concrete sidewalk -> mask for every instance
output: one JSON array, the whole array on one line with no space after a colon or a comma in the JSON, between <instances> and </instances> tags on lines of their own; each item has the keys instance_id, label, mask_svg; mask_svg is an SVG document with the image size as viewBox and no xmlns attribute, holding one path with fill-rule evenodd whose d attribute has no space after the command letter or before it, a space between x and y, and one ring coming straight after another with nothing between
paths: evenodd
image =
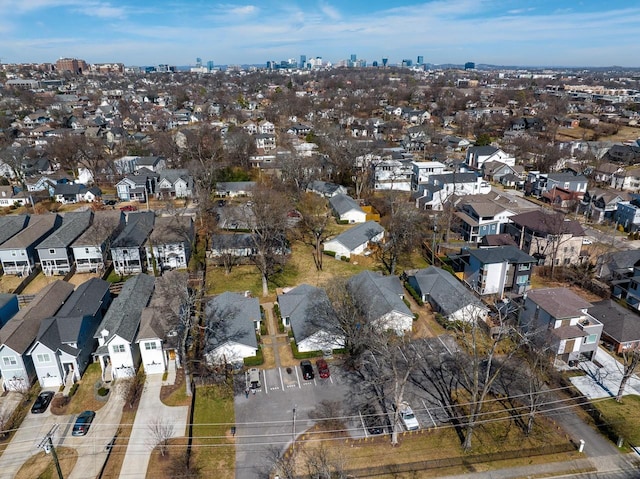
<instances>
[{"instance_id":1,"label":"concrete sidewalk","mask_svg":"<svg viewBox=\"0 0 640 479\"><path fill-rule=\"evenodd\" d=\"M188 418L188 406L170 407L163 404L160 399L160 390L162 386L162 374L147 375L144 389L140 401L120 474L120 479L145 479L151 453L155 445L149 426L159 421L164 425L173 425L173 432L172 437L180 437L185 435Z\"/></svg>"}]
</instances>

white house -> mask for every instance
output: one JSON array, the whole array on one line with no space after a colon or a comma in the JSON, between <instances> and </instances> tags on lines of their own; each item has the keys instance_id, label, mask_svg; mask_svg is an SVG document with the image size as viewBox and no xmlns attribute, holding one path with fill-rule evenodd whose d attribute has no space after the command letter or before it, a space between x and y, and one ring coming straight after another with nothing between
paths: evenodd
<instances>
[{"instance_id":1,"label":"white house","mask_svg":"<svg viewBox=\"0 0 640 479\"><path fill-rule=\"evenodd\" d=\"M261 313L258 298L253 298L239 293L225 292L207 302L205 309L205 325L206 329L204 343L204 352L205 361L210 365L235 365L242 364L244 358L256 356L258 349L256 331L260 331Z\"/></svg>"},{"instance_id":2,"label":"white house","mask_svg":"<svg viewBox=\"0 0 640 479\"><path fill-rule=\"evenodd\" d=\"M488 145L484 146L475 146L468 148L466 152L465 163L471 167L477 169L481 169L484 163L488 161L497 161L512 167L515 166L515 158L505 152L501 149Z\"/></svg>"},{"instance_id":3,"label":"white house","mask_svg":"<svg viewBox=\"0 0 640 479\"><path fill-rule=\"evenodd\" d=\"M365 253L370 243L377 243L383 240L385 231L383 227L374 221L369 221L355 226L335 237L330 240L324 242L324 252L334 252L337 259L344 258L350 258L351 255L360 255Z\"/></svg>"},{"instance_id":4,"label":"white house","mask_svg":"<svg viewBox=\"0 0 640 479\"><path fill-rule=\"evenodd\" d=\"M119 295L112 303L104 318L98 327L94 336L98 341L98 347L94 355L101 365L103 381L109 381L121 377L128 377L133 376L140 362L140 350L135 341L140 325L142 311L148 304L154 288L155 278L144 274L139 274L132 277L125 282Z\"/></svg>"},{"instance_id":5,"label":"white house","mask_svg":"<svg viewBox=\"0 0 640 479\"><path fill-rule=\"evenodd\" d=\"M339 221L351 223L364 223L366 220L366 213L358 204L354 199L349 196L341 194L337 194L329 199L329 202L332 209Z\"/></svg>"}]
</instances>

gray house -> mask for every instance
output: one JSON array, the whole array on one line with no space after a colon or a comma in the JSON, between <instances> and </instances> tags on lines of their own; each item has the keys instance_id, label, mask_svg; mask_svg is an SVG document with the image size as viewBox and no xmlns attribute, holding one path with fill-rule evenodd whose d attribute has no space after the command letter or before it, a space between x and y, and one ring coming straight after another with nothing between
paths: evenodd
<instances>
[{"instance_id":1,"label":"gray house","mask_svg":"<svg viewBox=\"0 0 640 479\"><path fill-rule=\"evenodd\" d=\"M101 366L103 380L110 381L116 378L133 376L140 362L140 353L139 348L135 341L139 329L142 311L148 304L154 289L155 278L145 274L139 274L126 281L119 295L112 303L94 335L99 345L94 354Z\"/></svg>"},{"instance_id":2,"label":"gray house","mask_svg":"<svg viewBox=\"0 0 640 479\"><path fill-rule=\"evenodd\" d=\"M32 359L27 353L29 349L36 339L41 324L44 319L55 315L73 291L73 285L63 281L56 281L44 287L28 305L17 313L0 331L0 370L2 374L3 386L4 390L12 390L23 391L29 388L35 375L35 369ZM44 357L38 358L41 362L52 361L52 357Z\"/></svg>"},{"instance_id":3,"label":"gray house","mask_svg":"<svg viewBox=\"0 0 640 479\"><path fill-rule=\"evenodd\" d=\"M98 325L106 312L111 300L108 282L94 277L77 287L55 316L42 320L36 340L27 353L32 359L41 387L57 387L79 380L90 362L92 353L97 345L94 335Z\"/></svg>"},{"instance_id":4,"label":"gray house","mask_svg":"<svg viewBox=\"0 0 640 479\"><path fill-rule=\"evenodd\" d=\"M144 247L153 229L155 220L155 212L147 211L149 212L135 212L129 213L126 225L122 231L116 238L111 245L111 255L115 272L121 276L127 274L140 273L146 270L144 263L146 252Z\"/></svg>"},{"instance_id":5,"label":"gray house","mask_svg":"<svg viewBox=\"0 0 640 479\"><path fill-rule=\"evenodd\" d=\"M366 220L366 213L353 198L344 194L338 194L331 197L329 200L330 205L335 215L339 221L350 223L364 223Z\"/></svg>"},{"instance_id":6,"label":"gray house","mask_svg":"<svg viewBox=\"0 0 640 479\"><path fill-rule=\"evenodd\" d=\"M104 271L105 265L112 242L122 230L126 224L124 212L113 210L94 211L94 218L91 226L79 237L71 244L71 247L76 266L76 271L80 273Z\"/></svg>"},{"instance_id":7,"label":"gray house","mask_svg":"<svg viewBox=\"0 0 640 479\"><path fill-rule=\"evenodd\" d=\"M440 314L450 321L470 322L485 319L488 313L488 308L478 299L455 277L447 271L433 266L424 269L418 270L408 276L408 283L418 294L424 302L428 302L431 306L433 311Z\"/></svg>"},{"instance_id":8,"label":"gray house","mask_svg":"<svg viewBox=\"0 0 640 479\"><path fill-rule=\"evenodd\" d=\"M56 275L64 275L70 272L74 262L73 252L71 246L74 241L90 226L94 214L90 211L81 211L83 212L67 213L63 217L61 226L44 240L36 247L43 273L47 276Z\"/></svg>"},{"instance_id":9,"label":"gray house","mask_svg":"<svg viewBox=\"0 0 640 479\"><path fill-rule=\"evenodd\" d=\"M370 243L376 243L382 241L385 231L383 227L374 221L367 221L367 222L357 225L329 240L324 243L324 251L335 253L335 257L339 259L343 257L348 259L352 255L356 255L365 254Z\"/></svg>"},{"instance_id":10,"label":"gray house","mask_svg":"<svg viewBox=\"0 0 640 479\"><path fill-rule=\"evenodd\" d=\"M310 182L307 188L307 192L312 192L326 198L330 198L339 194L347 195L347 190L344 186L319 180Z\"/></svg>"},{"instance_id":11,"label":"gray house","mask_svg":"<svg viewBox=\"0 0 640 479\"><path fill-rule=\"evenodd\" d=\"M193 220L190 216L171 216L169 217L159 217L155 219L153 230L149 237L149 241L145 244L144 249L146 254L147 272L154 272L154 267L159 271L187 268L190 257L195 234Z\"/></svg>"},{"instance_id":12,"label":"gray house","mask_svg":"<svg viewBox=\"0 0 640 479\"><path fill-rule=\"evenodd\" d=\"M56 229L60 226L62 220L60 216L56 214L48 214L44 215L31 215L28 226L0 245L0 259L5 274L25 276L30 274L36 266L37 259L36 248L40 243Z\"/></svg>"}]
</instances>

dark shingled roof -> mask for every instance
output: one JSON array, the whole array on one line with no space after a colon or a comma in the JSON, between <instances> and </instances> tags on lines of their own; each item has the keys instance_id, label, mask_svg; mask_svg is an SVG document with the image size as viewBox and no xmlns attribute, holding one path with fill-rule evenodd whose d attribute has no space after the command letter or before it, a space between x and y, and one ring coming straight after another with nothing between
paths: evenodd
<instances>
[{"instance_id":1,"label":"dark shingled roof","mask_svg":"<svg viewBox=\"0 0 640 479\"><path fill-rule=\"evenodd\" d=\"M40 240L43 236L52 231L60 224L61 218L56 214L45 214L41 215L32 215L26 228L13 236L1 245L0 248L5 250L25 248Z\"/></svg>"},{"instance_id":2,"label":"dark shingled roof","mask_svg":"<svg viewBox=\"0 0 640 479\"><path fill-rule=\"evenodd\" d=\"M0 217L0 245L1 245L16 234L23 230L27 225L29 221L29 215L17 215L15 216L6 216Z\"/></svg>"},{"instance_id":3,"label":"dark shingled roof","mask_svg":"<svg viewBox=\"0 0 640 479\"><path fill-rule=\"evenodd\" d=\"M363 212L362 208L358 204L354 199L347 195L342 194L338 194L330 198L329 202L333 210L337 212L341 216L346 213L353 210Z\"/></svg>"},{"instance_id":4,"label":"dark shingled roof","mask_svg":"<svg viewBox=\"0 0 640 479\"><path fill-rule=\"evenodd\" d=\"M321 324L327 320L326 318L333 310L332 306L326 293L323 289L305 284L303 284L283 294L279 294L277 299L282 318L289 317L291 327L296 341L299 342L311 336L321 329Z\"/></svg>"},{"instance_id":5,"label":"dark shingled roof","mask_svg":"<svg viewBox=\"0 0 640 479\"><path fill-rule=\"evenodd\" d=\"M9 347L19 354L23 354L33 342L36 338L42 320L55 314L73 291L73 285L64 281L58 280L44 287L28 305L17 313L0 331L0 343Z\"/></svg>"},{"instance_id":6,"label":"dark shingled roof","mask_svg":"<svg viewBox=\"0 0 640 479\"><path fill-rule=\"evenodd\" d=\"M564 214L560 213L546 213L541 210L534 210L509 217L513 223L521 227L523 226L540 233L547 234L571 234L574 236L584 236L585 232L579 222L566 218Z\"/></svg>"},{"instance_id":7,"label":"dark shingled roof","mask_svg":"<svg viewBox=\"0 0 640 479\"><path fill-rule=\"evenodd\" d=\"M112 248L135 247L141 247L146 241L154 227L155 213L151 211L147 212L133 212L128 214L127 224L121 232L112 243Z\"/></svg>"},{"instance_id":8,"label":"dark shingled roof","mask_svg":"<svg viewBox=\"0 0 640 479\"><path fill-rule=\"evenodd\" d=\"M63 218L61 226L38 245L36 249L57 248L67 248L90 226L93 216L91 211L84 211L82 212L66 213Z\"/></svg>"},{"instance_id":9,"label":"dark shingled roof","mask_svg":"<svg viewBox=\"0 0 640 479\"><path fill-rule=\"evenodd\" d=\"M559 319L578 317L582 314L581 310L589 308L593 305L579 296L567 288L546 288L544 289L534 289L527 292L527 297L547 312L554 318Z\"/></svg>"},{"instance_id":10,"label":"dark shingled roof","mask_svg":"<svg viewBox=\"0 0 640 479\"><path fill-rule=\"evenodd\" d=\"M350 250L352 250L361 245L367 242L380 233L384 232L384 228L374 221L367 221L367 222L359 224L349 229L332 239L331 241L336 241L343 245Z\"/></svg>"},{"instance_id":11,"label":"dark shingled roof","mask_svg":"<svg viewBox=\"0 0 640 479\"><path fill-rule=\"evenodd\" d=\"M383 276L382 274L369 271L365 271L350 278L347 283L350 290L368 305L368 309L365 313L369 321L375 321L387 314L394 311L409 316L414 316L400 296L401 284L397 276Z\"/></svg>"},{"instance_id":12,"label":"dark shingled roof","mask_svg":"<svg viewBox=\"0 0 640 479\"><path fill-rule=\"evenodd\" d=\"M510 245L487 248L475 249L469 250L469 254L477 258L481 263L486 264L501 263L506 261L512 264L531 263L536 263L537 261L534 257L522 251L515 246Z\"/></svg>"},{"instance_id":13,"label":"dark shingled roof","mask_svg":"<svg viewBox=\"0 0 640 479\"><path fill-rule=\"evenodd\" d=\"M206 331L205 348L205 353L210 352L230 341L254 348L258 348L254 324L254 320L261 320L260 306L257 298L247 297L239 293L225 292L207 302L205 309L206 321L209 326Z\"/></svg>"},{"instance_id":14,"label":"dark shingled roof","mask_svg":"<svg viewBox=\"0 0 640 479\"><path fill-rule=\"evenodd\" d=\"M640 340L640 314L624 307L612 300L608 299L596 303L588 309L588 313L603 324L603 330L606 335L620 343L632 342Z\"/></svg>"},{"instance_id":15,"label":"dark shingled roof","mask_svg":"<svg viewBox=\"0 0 640 479\"><path fill-rule=\"evenodd\" d=\"M116 334L132 344L139 327L141 312L147 305L153 292L155 281L155 277L144 274L139 274L127 280L118 296L112 303L103 320L99 326L94 337L98 338L102 336L102 331L106 330L108 333L104 345L99 347L96 353L101 354L108 353L107 345Z\"/></svg>"}]
</instances>

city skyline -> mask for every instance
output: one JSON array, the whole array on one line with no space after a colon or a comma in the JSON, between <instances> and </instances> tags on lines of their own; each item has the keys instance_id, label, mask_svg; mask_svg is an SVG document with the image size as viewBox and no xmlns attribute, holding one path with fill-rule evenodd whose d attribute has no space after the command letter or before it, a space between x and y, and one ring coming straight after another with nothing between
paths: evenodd
<instances>
[{"instance_id":1,"label":"city skyline","mask_svg":"<svg viewBox=\"0 0 640 479\"><path fill-rule=\"evenodd\" d=\"M94 0L0 0L0 60L5 63L54 62L61 57L81 58L90 63L121 62L127 65L193 65L198 57L216 64L264 64L269 60L298 59L302 54L311 59L319 56L332 63L350 59L351 53L371 64L386 57L391 65L422 56L425 63L482 64L561 67L592 66L636 67L640 49L634 37L640 29L640 7L605 8L599 0L585 0L578 2L541 0L533 3L521 0L396 1L393 7L380 0L338 2L321 1L313 3L270 1L251 3L231 1L225 3L116 0L105 2Z\"/></svg>"}]
</instances>

